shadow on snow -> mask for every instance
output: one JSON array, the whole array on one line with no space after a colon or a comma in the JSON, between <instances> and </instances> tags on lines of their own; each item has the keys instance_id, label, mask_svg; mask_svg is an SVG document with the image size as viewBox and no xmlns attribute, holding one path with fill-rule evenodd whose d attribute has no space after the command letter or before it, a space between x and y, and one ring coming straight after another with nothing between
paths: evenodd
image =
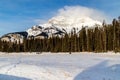
<instances>
[{"instance_id":1,"label":"shadow on snow","mask_svg":"<svg viewBox=\"0 0 120 80\"><path fill-rule=\"evenodd\" d=\"M10 75L0 74L0 80L32 80L27 78L22 77L12 76Z\"/></svg>"},{"instance_id":2,"label":"shadow on snow","mask_svg":"<svg viewBox=\"0 0 120 80\"><path fill-rule=\"evenodd\" d=\"M77 75L74 79L75 80L119 80L120 78L120 64L118 64L110 66L106 65L108 64L108 61L104 61L94 66L89 68L86 70L85 70Z\"/></svg>"}]
</instances>

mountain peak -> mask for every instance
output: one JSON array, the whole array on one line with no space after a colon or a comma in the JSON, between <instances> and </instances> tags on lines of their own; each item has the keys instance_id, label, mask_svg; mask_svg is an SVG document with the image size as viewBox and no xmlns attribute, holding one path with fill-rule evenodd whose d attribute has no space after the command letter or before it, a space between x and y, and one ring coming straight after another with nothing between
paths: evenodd
<instances>
[{"instance_id":1,"label":"mountain peak","mask_svg":"<svg viewBox=\"0 0 120 80\"><path fill-rule=\"evenodd\" d=\"M61 32L66 33L70 33L73 29L74 28L78 29L75 31L79 32L82 28L82 27L86 27L87 26L89 28L93 27L92 28L96 25L96 24L101 26L103 24L101 22L93 19L89 17L83 16L84 17L79 16L77 17L69 16L65 15L67 16L56 16L48 20L48 22L44 24L40 25L33 26L33 27L27 30L29 36L35 36L41 34L43 32L47 33L49 35L47 36Z\"/></svg>"},{"instance_id":2,"label":"mountain peak","mask_svg":"<svg viewBox=\"0 0 120 80\"><path fill-rule=\"evenodd\" d=\"M81 28L86 26L90 27L88 28L95 26L96 24L101 26L103 24L101 22L93 19L89 17L84 16L82 17L80 16L76 17L72 17L72 15L70 16L58 16L54 17L47 21L49 22L46 23L41 25L41 26L46 27L51 27L52 26L53 27L54 26L61 30L64 29L65 29L67 33L70 33L73 28L77 28L79 30L83 29Z\"/></svg>"}]
</instances>

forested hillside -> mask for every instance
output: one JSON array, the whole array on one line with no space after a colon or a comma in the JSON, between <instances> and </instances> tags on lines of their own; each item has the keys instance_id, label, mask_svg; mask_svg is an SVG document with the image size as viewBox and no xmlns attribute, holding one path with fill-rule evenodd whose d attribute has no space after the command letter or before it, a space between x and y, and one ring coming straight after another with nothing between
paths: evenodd
<instances>
[{"instance_id":1,"label":"forested hillside","mask_svg":"<svg viewBox=\"0 0 120 80\"><path fill-rule=\"evenodd\" d=\"M33 39L35 38L24 39L23 43L11 42L0 41L0 51L5 52L86 52L84 51L91 52L103 52L112 51L119 52L120 50L120 17L117 19L113 19L113 20L111 24L106 24L104 21L102 27L98 27L96 24L96 27L92 28L87 28L87 26L82 28L79 32L78 31L77 33L75 28L70 34L65 34L64 36L60 37L58 36L49 38L41 39Z\"/></svg>"}]
</instances>

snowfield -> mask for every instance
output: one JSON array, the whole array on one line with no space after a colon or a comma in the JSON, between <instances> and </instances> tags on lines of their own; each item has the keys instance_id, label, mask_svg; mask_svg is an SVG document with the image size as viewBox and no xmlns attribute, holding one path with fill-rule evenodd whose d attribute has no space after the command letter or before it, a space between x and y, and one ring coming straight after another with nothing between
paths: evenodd
<instances>
[{"instance_id":1,"label":"snowfield","mask_svg":"<svg viewBox=\"0 0 120 80\"><path fill-rule=\"evenodd\" d=\"M31 53L14 53L10 54L0 53L0 80L120 80L120 54L115 54L111 52L107 53L89 53L85 52L83 53L74 53L70 54L66 53L45 53L39 54Z\"/></svg>"}]
</instances>

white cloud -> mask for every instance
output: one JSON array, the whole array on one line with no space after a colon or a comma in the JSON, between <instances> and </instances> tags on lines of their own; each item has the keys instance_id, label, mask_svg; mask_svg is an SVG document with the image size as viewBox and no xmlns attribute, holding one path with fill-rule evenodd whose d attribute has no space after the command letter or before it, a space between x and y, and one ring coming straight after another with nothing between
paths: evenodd
<instances>
[{"instance_id":1,"label":"white cloud","mask_svg":"<svg viewBox=\"0 0 120 80\"><path fill-rule=\"evenodd\" d=\"M98 21L103 22L103 20L106 20L106 22L109 22L109 20L107 16L106 16L104 12L100 11L99 10L86 7L80 6L66 6L63 8L59 9L55 16L59 16L72 17L89 17L93 19Z\"/></svg>"},{"instance_id":2,"label":"white cloud","mask_svg":"<svg viewBox=\"0 0 120 80\"><path fill-rule=\"evenodd\" d=\"M49 20L39 19L34 19L34 21L33 19L34 23L39 24L43 24L47 22Z\"/></svg>"},{"instance_id":3,"label":"white cloud","mask_svg":"<svg viewBox=\"0 0 120 80\"><path fill-rule=\"evenodd\" d=\"M111 22L111 18L109 17L103 12L99 10L87 7L81 6L65 6L62 8L57 10L57 12L53 12L53 17L49 19L44 20L46 19L34 19L34 21L36 24L40 24L40 25L44 24L48 22L48 20L52 20L50 19L55 18L59 19L59 16L63 16L63 17L67 18L67 20L71 19L75 19L74 20L79 18L88 17L96 21L98 21L102 23L104 19L107 23L110 23Z\"/></svg>"}]
</instances>

